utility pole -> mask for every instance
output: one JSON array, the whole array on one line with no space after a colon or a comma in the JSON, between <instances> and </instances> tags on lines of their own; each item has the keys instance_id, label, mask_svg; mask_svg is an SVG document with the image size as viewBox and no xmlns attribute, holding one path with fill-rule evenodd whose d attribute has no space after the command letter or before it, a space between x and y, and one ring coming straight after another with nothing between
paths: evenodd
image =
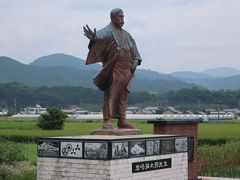
<instances>
[{"instance_id":1,"label":"utility pole","mask_svg":"<svg viewBox=\"0 0 240 180\"><path fill-rule=\"evenodd\" d=\"M16 105L17 107L17 101L15 97L14 101L15 111L14 109L14 114L16 114L17 110Z\"/></svg>"},{"instance_id":2,"label":"utility pole","mask_svg":"<svg viewBox=\"0 0 240 180\"><path fill-rule=\"evenodd\" d=\"M10 113L11 111L11 117L13 114L12 103L11 105L11 109Z\"/></svg>"},{"instance_id":3,"label":"utility pole","mask_svg":"<svg viewBox=\"0 0 240 180\"><path fill-rule=\"evenodd\" d=\"M8 107L6 103L6 111L8 116L8 111L9 113L8 108Z\"/></svg>"}]
</instances>

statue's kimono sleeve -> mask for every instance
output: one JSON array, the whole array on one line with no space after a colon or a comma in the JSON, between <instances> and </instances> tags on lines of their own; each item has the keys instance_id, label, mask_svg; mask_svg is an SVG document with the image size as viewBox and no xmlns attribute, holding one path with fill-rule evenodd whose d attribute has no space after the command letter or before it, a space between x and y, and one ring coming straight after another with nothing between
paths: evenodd
<instances>
[{"instance_id":1,"label":"statue's kimono sleeve","mask_svg":"<svg viewBox=\"0 0 240 180\"><path fill-rule=\"evenodd\" d=\"M107 50L109 47L109 43L113 37L111 33L111 28L109 25L97 32L97 36L96 40L92 41L90 41L89 46L89 52L87 57L86 64L90 64L100 62L102 62L104 65L103 69L94 77L93 81L96 86L103 91L105 91L110 77L111 70L115 62L117 55L118 54L114 54L114 56L110 59L106 59L105 55Z\"/></svg>"},{"instance_id":2,"label":"statue's kimono sleeve","mask_svg":"<svg viewBox=\"0 0 240 180\"><path fill-rule=\"evenodd\" d=\"M132 49L131 49L133 56L133 60L138 60L138 65L141 65L142 59L137 48L134 38L133 40L133 45L134 45Z\"/></svg>"},{"instance_id":3,"label":"statue's kimono sleeve","mask_svg":"<svg viewBox=\"0 0 240 180\"><path fill-rule=\"evenodd\" d=\"M108 41L108 40L110 36L109 28L106 27L102 29L98 31L97 30L96 39L94 41L90 41L88 46L89 50L87 57L86 64L91 64L95 63L102 62L104 61L103 57L104 51L107 45Z\"/></svg>"},{"instance_id":4,"label":"statue's kimono sleeve","mask_svg":"<svg viewBox=\"0 0 240 180\"><path fill-rule=\"evenodd\" d=\"M132 57L133 60L137 60L138 61L138 65L140 65L142 60L142 59L137 48L136 42L135 41L130 34L130 32L129 34L126 30L125 33L125 34L128 40L129 44Z\"/></svg>"}]
</instances>

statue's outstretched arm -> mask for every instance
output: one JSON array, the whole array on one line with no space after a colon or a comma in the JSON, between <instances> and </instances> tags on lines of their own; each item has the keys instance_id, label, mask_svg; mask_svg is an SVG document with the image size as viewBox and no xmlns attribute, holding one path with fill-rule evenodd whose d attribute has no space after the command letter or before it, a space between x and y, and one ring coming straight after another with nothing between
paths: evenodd
<instances>
[{"instance_id":1,"label":"statue's outstretched arm","mask_svg":"<svg viewBox=\"0 0 240 180\"><path fill-rule=\"evenodd\" d=\"M91 30L87 24L85 28L85 26L83 26L84 34L89 40L94 41L96 38L96 28L94 28L94 31Z\"/></svg>"}]
</instances>

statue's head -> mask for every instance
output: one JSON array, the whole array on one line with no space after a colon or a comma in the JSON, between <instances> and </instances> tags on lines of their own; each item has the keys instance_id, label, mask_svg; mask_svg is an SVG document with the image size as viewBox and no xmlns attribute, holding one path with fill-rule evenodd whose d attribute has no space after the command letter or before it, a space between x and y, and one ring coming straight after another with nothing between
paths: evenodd
<instances>
[{"instance_id":1,"label":"statue's head","mask_svg":"<svg viewBox=\"0 0 240 180\"><path fill-rule=\"evenodd\" d=\"M111 21L115 27L116 26L117 28L121 28L124 24L124 17L123 12L122 10L118 8L115 8L111 10L110 15Z\"/></svg>"}]
</instances>

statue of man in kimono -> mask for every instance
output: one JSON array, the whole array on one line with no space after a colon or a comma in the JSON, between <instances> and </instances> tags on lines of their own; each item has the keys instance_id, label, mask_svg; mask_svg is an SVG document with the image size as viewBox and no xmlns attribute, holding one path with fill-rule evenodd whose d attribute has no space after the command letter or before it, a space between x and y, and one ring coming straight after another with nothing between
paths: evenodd
<instances>
[{"instance_id":1,"label":"statue of man in kimono","mask_svg":"<svg viewBox=\"0 0 240 180\"><path fill-rule=\"evenodd\" d=\"M115 8L110 12L111 23L104 28L98 31L94 28L93 32L89 27L90 26L83 27L84 31L84 35L90 40L88 47L89 48L89 52L87 57L86 64L91 64L95 63L102 62L103 68L99 73L93 80L95 85L104 92L103 117L103 129L112 129L111 119L118 119L118 128L134 129L135 127L126 120L126 109L127 99L131 83L136 67L141 64L141 58L137 49L136 44L134 40L130 34L126 31L122 29L124 22L124 17L122 9Z\"/></svg>"}]
</instances>

